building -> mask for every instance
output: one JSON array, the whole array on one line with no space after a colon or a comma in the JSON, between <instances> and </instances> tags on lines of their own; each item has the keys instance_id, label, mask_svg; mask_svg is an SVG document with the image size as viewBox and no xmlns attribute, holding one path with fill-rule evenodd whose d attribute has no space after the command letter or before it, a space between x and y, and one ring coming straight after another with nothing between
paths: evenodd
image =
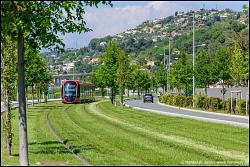
<instances>
[{"instance_id":1,"label":"building","mask_svg":"<svg viewBox=\"0 0 250 167\"><path fill-rule=\"evenodd\" d=\"M64 63L63 66L63 71L69 71L69 70L74 68L74 63Z\"/></svg>"}]
</instances>

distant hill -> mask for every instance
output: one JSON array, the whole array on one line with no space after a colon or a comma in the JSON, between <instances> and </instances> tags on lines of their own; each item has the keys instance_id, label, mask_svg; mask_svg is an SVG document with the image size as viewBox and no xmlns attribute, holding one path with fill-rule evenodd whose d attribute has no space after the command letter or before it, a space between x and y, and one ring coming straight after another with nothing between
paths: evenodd
<instances>
[{"instance_id":1,"label":"distant hill","mask_svg":"<svg viewBox=\"0 0 250 167\"><path fill-rule=\"evenodd\" d=\"M133 61L143 66L147 66L147 64L151 66L160 64L163 58L164 48L166 48L165 52L168 54L168 41L171 36L171 54L173 54L172 59L176 58L180 50L188 53L192 53L192 24L193 19L192 16L194 11L195 13L195 39L196 44L206 43L206 47L202 49L208 49L213 52L219 45L228 45L230 42L229 37L233 35L233 32L239 32L246 28L248 24L248 16L246 16L241 12L237 12L230 9L220 10L213 9L209 10L199 9L201 10L185 12L175 12L175 15L149 21L146 21L134 28L121 33L119 33L113 36L107 36L103 38L95 38L91 40L88 46L73 51L69 50L64 53L58 55L57 59L51 65L53 66L58 65L75 60L75 61L80 60L79 65L77 70L80 70L84 63L86 68L93 68L93 64L97 65L101 62L98 59L103 52L107 43L112 40L117 42L120 47L128 54L131 55Z\"/></svg>"}]
</instances>

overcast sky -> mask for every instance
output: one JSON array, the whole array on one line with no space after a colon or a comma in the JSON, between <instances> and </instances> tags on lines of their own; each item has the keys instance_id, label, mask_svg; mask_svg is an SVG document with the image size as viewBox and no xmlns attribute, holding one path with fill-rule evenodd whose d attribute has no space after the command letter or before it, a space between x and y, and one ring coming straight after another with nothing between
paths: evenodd
<instances>
[{"instance_id":1,"label":"overcast sky","mask_svg":"<svg viewBox=\"0 0 250 167\"><path fill-rule=\"evenodd\" d=\"M242 5L246 3L249 7L249 1L191 1L193 2L187 1L113 1L113 7L102 5L97 8L93 7L86 8L86 12L84 16L87 26L93 30L92 32L84 33L80 34L76 33L67 34L61 37L65 43L65 48L79 48L88 45L89 41L94 38L99 38L104 37L108 35L114 35L125 31L130 28L133 28L145 21L168 16L173 15L175 11L185 11L196 10L201 9L204 4L206 9L212 9L212 8L221 10L222 9L229 8L238 11L242 10Z\"/></svg>"}]
</instances>

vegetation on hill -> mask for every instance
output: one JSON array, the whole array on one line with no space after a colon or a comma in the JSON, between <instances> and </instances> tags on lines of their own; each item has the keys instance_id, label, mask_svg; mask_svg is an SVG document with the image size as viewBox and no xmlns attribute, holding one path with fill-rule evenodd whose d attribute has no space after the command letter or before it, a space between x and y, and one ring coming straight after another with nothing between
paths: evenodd
<instances>
[{"instance_id":1,"label":"vegetation on hill","mask_svg":"<svg viewBox=\"0 0 250 167\"><path fill-rule=\"evenodd\" d=\"M151 21L146 21L134 28L112 36L107 36L103 38L96 38L92 39L87 47L74 50L67 50L63 53L60 53L56 59L56 62L53 58L50 64L54 66L53 69L59 73L63 73L62 64L69 62L76 61L75 66L75 72L90 72L97 68L98 65L101 64L100 58L105 49L109 41L115 41L121 49L125 51L126 54L130 56L130 63L136 63L142 67L151 71L155 71L163 62L165 50L165 55L169 55L169 37L171 37L170 43L171 55L171 62L177 59L180 52L184 52L187 54L192 54L192 11L186 13L182 12L176 12L174 16L165 17ZM209 10L205 10L201 9L200 11L196 11L197 18L195 20L195 45L206 44L206 47L196 47L196 55L203 51L209 52L213 56L217 50L221 46L229 47L233 44L233 40L241 41L240 42L245 51L249 45L248 43L249 39L247 37L249 33L248 24L248 16L247 12L238 12L228 9L218 11L213 9ZM59 64L59 68L55 66ZM96 59L96 62L91 60Z\"/></svg>"}]
</instances>

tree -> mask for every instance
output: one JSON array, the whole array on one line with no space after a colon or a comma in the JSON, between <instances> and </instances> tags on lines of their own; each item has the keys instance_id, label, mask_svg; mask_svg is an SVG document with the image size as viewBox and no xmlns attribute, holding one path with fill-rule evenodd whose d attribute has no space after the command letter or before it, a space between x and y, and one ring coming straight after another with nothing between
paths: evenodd
<instances>
[{"instance_id":1,"label":"tree","mask_svg":"<svg viewBox=\"0 0 250 167\"><path fill-rule=\"evenodd\" d=\"M231 78L233 79L236 84L237 87L241 85L242 85L242 81L245 80L245 81L249 79L249 61L248 52L246 57L244 54L245 53L241 51L240 48L239 44L235 41L234 48L231 57L230 66L229 66Z\"/></svg>"},{"instance_id":2,"label":"tree","mask_svg":"<svg viewBox=\"0 0 250 167\"><path fill-rule=\"evenodd\" d=\"M105 79L106 81L105 76L105 69L104 65L100 65L97 70L95 70L93 75L91 75L91 77L90 81L96 84L97 87L101 88L102 97L104 97L104 89L106 86Z\"/></svg>"},{"instance_id":3,"label":"tree","mask_svg":"<svg viewBox=\"0 0 250 167\"><path fill-rule=\"evenodd\" d=\"M207 52L200 52L202 53L198 54L195 65L195 76L196 86L199 87L205 87L205 93L207 96L207 88L209 85L209 84L213 82L212 67L212 62Z\"/></svg>"},{"instance_id":4,"label":"tree","mask_svg":"<svg viewBox=\"0 0 250 167\"><path fill-rule=\"evenodd\" d=\"M158 86L159 86L163 88L165 90L166 90L167 80L167 72L165 66L162 64L158 69L156 72L155 76L156 76L157 87Z\"/></svg>"},{"instance_id":5,"label":"tree","mask_svg":"<svg viewBox=\"0 0 250 167\"><path fill-rule=\"evenodd\" d=\"M111 101L113 105L114 103L116 90L117 88L116 76L118 67L118 57L120 53L120 49L117 45L117 44L113 42L109 42L104 53L103 54L101 58L103 62L104 80L106 86L111 88Z\"/></svg>"},{"instance_id":6,"label":"tree","mask_svg":"<svg viewBox=\"0 0 250 167\"><path fill-rule=\"evenodd\" d=\"M117 82L119 86L120 102L120 103L123 108L123 96L125 89L125 85L127 74L128 61L127 60L129 59L127 59L124 51L120 50L120 53L118 57L118 61L119 65L118 63L117 76Z\"/></svg>"},{"instance_id":7,"label":"tree","mask_svg":"<svg viewBox=\"0 0 250 167\"><path fill-rule=\"evenodd\" d=\"M42 92L46 95L44 96L47 97L48 90L47 92L48 85L52 80L52 76L49 71L48 65L46 61L40 54L38 51L34 51L34 53L33 58L28 59L29 65L27 62L27 73L26 77L29 82L30 79L34 79L29 83L27 81L27 86L31 85L32 87L32 99L34 99L33 97L34 91L33 86L36 85L38 98L38 102L40 102L40 96ZM45 98L46 103L47 102L47 98ZM32 54L29 55L32 56Z\"/></svg>"},{"instance_id":8,"label":"tree","mask_svg":"<svg viewBox=\"0 0 250 167\"><path fill-rule=\"evenodd\" d=\"M129 90L133 90L133 94L135 90L136 89L133 78L134 78L133 73L133 71L140 68L140 66L136 65L130 65L128 68L127 75L125 83L126 88L128 89L128 93L129 91ZM129 93L128 94L129 97Z\"/></svg>"},{"instance_id":9,"label":"tree","mask_svg":"<svg viewBox=\"0 0 250 167\"><path fill-rule=\"evenodd\" d=\"M170 85L172 88L176 87L180 92L180 89L184 89L185 91L186 96L188 96L190 94L192 86L192 76L193 72L192 65L192 61L190 58L189 59L185 53L181 53L178 60L172 63L174 64L171 65L170 78Z\"/></svg>"},{"instance_id":10,"label":"tree","mask_svg":"<svg viewBox=\"0 0 250 167\"><path fill-rule=\"evenodd\" d=\"M13 135L11 125L11 101L13 98L15 87L15 82L17 78L17 74L16 67L12 64L16 64L17 62L16 53L17 55L16 48L13 41L12 42L10 38L5 38L5 39L1 44L1 97L3 94L4 100L3 100L6 111L3 115L3 127L4 141L6 145L7 153L10 157L11 153L12 139Z\"/></svg>"},{"instance_id":11,"label":"tree","mask_svg":"<svg viewBox=\"0 0 250 167\"><path fill-rule=\"evenodd\" d=\"M27 128L26 115L25 87L24 58L24 39L26 39L28 45L34 48L39 48L43 47L50 48L54 45L56 49L61 49L64 45L63 41L57 35L59 31L64 35L65 33L82 32L87 32L91 30L86 27L86 22L83 20L84 6L96 6L96 8L101 1L31 1L1 1L1 43L7 35L11 36L14 41L17 40L18 52L18 77L19 111L19 118L20 158L20 165L29 165L28 160ZM102 3L111 5L111 2L102 1Z\"/></svg>"},{"instance_id":12,"label":"tree","mask_svg":"<svg viewBox=\"0 0 250 167\"><path fill-rule=\"evenodd\" d=\"M229 81L230 77L229 67L230 63L230 55L229 51L227 47L220 47L217 51L214 58L213 69L213 76L215 76L217 81L223 80L222 81L222 90L223 98L224 100L225 90L225 82Z\"/></svg>"},{"instance_id":13,"label":"tree","mask_svg":"<svg viewBox=\"0 0 250 167\"><path fill-rule=\"evenodd\" d=\"M133 87L137 88L138 94L139 99L140 97L140 92L142 92L142 90L147 91L150 87L151 83L151 79L149 73L144 69L135 69L132 74L132 80L134 81L134 85Z\"/></svg>"},{"instance_id":14,"label":"tree","mask_svg":"<svg viewBox=\"0 0 250 167\"><path fill-rule=\"evenodd\" d=\"M38 77L41 75L41 68L42 68L44 64L41 64L41 59L43 58L39 55L39 51L34 49L27 46L25 49L25 65L26 63L25 70L25 88L28 88L28 86L31 86L32 90L32 105L34 105L34 84L39 82L39 81L43 79Z\"/></svg>"},{"instance_id":15,"label":"tree","mask_svg":"<svg viewBox=\"0 0 250 167\"><path fill-rule=\"evenodd\" d=\"M242 8L243 14L244 12L245 18L248 14L248 11L249 9L246 4L243 4Z\"/></svg>"}]
</instances>

